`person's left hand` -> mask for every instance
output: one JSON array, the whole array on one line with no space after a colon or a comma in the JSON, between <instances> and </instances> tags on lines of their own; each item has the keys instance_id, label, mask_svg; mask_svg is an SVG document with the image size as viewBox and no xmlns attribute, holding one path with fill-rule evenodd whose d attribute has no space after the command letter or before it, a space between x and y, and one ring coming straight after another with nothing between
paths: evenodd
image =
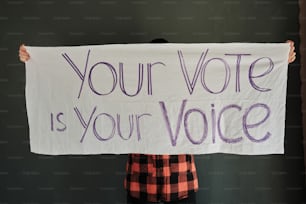
<instances>
[{"instance_id":1,"label":"person's left hand","mask_svg":"<svg viewBox=\"0 0 306 204\"><path fill-rule=\"evenodd\" d=\"M292 40L287 40L286 42L290 44L290 50L288 59L288 63L291 63L295 61L296 57L296 55L294 43Z\"/></svg>"}]
</instances>

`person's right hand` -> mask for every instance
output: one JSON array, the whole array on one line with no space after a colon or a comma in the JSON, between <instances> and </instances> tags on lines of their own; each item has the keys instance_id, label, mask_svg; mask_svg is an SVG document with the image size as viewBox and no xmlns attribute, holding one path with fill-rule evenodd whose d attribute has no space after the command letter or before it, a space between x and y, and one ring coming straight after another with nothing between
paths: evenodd
<instances>
[{"instance_id":1,"label":"person's right hand","mask_svg":"<svg viewBox=\"0 0 306 204\"><path fill-rule=\"evenodd\" d=\"M25 47L23 43L21 46L20 44L19 51L19 57L20 61L25 63L27 61L30 59L30 56Z\"/></svg>"}]
</instances>

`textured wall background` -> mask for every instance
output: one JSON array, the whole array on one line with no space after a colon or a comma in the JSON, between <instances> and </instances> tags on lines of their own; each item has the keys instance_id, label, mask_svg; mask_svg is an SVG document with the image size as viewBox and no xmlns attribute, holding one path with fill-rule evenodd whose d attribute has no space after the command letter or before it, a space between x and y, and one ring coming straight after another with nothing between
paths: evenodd
<instances>
[{"instance_id":1,"label":"textured wall background","mask_svg":"<svg viewBox=\"0 0 306 204\"><path fill-rule=\"evenodd\" d=\"M302 85L301 89L302 107L303 119L302 123L303 127L306 127L306 90L305 92L306 86L306 37L306 2L302 0L299 0L300 12L299 18L300 26L300 39L301 39L300 43L300 47L299 47L301 59L300 62L300 75ZM306 166L306 128L303 128L303 134L304 138L303 142L304 146L304 163ZM305 185L306 183L306 177L305 179Z\"/></svg>"},{"instance_id":2,"label":"textured wall background","mask_svg":"<svg viewBox=\"0 0 306 204\"><path fill-rule=\"evenodd\" d=\"M25 78L24 65L18 61L18 48L21 43L40 46L48 46L147 42L154 38L162 37L172 42L281 42L291 38L299 47L298 0L214 0L136 0L132 1L104 0L1 0L0 5L0 137L0 203L40 203L44 204L51 203L64 204L125 203L125 193L123 186L126 155L70 156L49 156L30 154L28 129L24 94ZM287 116L286 122L285 155L245 156L218 154L196 156L200 187L197 197L199 203L237 204L270 203L306 203L305 197L303 153L301 115L300 76L299 52L296 62L290 66L288 76Z\"/></svg>"}]
</instances>

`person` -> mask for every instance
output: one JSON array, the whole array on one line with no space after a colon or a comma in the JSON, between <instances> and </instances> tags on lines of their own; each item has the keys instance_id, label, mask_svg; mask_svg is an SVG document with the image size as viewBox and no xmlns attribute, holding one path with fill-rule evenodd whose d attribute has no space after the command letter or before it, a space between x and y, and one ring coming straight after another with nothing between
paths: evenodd
<instances>
[{"instance_id":1,"label":"person","mask_svg":"<svg viewBox=\"0 0 306 204\"><path fill-rule=\"evenodd\" d=\"M161 202L171 204L196 204L196 193L198 190L198 181L195 163L194 156L189 154L173 155L158 155L136 154L128 154L128 158L126 166L126 176L124 182L124 186L127 192L127 202L130 204L141 204ZM25 62L30 59L30 56L26 49L24 44L22 44L19 49L19 57L20 61ZM290 50L288 59L288 63L292 63L296 58L294 42L290 40L287 41L290 45ZM152 41L152 43L166 43L165 39L157 39Z\"/></svg>"},{"instance_id":2,"label":"person","mask_svg":"<svg viewBox=\"0 0 306 204\"><path fill-rule=\"evenodd\" d=\"M169 203L192 204L196 203L195 198L195 193L198 189L198 181L194 159L194 155L188 155L184 154L180 155L157 155L135 154L128 154L128 159L126 165L126 176L124 182L124 186L127 192L127 203L139 204L157 202L161 201L165 203ZM162 38L158 38L151 41L150 43L168 43L168 41Z\"/></svg>"}]
</instances>

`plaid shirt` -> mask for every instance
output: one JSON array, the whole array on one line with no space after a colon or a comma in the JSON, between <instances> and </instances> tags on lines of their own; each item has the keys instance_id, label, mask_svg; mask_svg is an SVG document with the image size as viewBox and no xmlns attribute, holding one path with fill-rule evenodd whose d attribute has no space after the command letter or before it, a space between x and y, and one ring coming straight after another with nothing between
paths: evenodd
<instances>
[{"instance_id":1,"label":"plaid shirt","mask_svg":"<svg viewBox=\"0 0 306 204\"><path fill-rule=\"evenodd\" d=\"M130 196L142 200L151 202L166 201L166 202L179 200L188 197L189 194L198 190L198 180L193 155L153 155L133 154L129 154L126 169L127 174L124 183L125 188Z\"/></svg>"}]
</instances>

